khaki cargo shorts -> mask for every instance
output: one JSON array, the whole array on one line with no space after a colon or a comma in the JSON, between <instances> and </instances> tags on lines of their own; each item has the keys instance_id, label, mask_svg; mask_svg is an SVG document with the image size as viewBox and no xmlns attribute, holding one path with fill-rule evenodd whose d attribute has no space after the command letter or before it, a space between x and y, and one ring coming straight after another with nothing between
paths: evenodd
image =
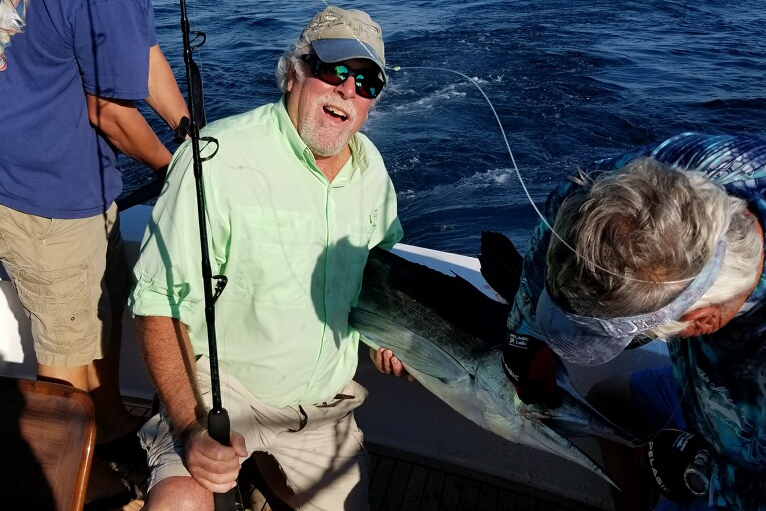
<instances>
[{"instance_id":1,"label":"khaki cargo shorts","mask_svg":"<svg viewBox=\"0 0 766 511\"><path fill-rule=\"evenodd\" d=\"M244 436L249 456L256 452L266 452L276 460L293 495L291 506L301 511L369 510L369 458L363 447L363 436L353 417L353 410L364 401L368 390L352 380L331 402L275 408L260 401L235 378L221 372L221 391L224 407L230 415L231 428ZM165 411L161 408L160 413L151 418L140 431L139 437L148 454L148 463L151 470L149 489L167 477L190 476L182 462L183 446L172 430ZM207 406L211 406L209 359L203 356L197 361L197 374L200 391Z\"/></svg>"},{"instance_id":2,"label":"khaki cargo shorts","mask_svg":"<svg viewBox=\"0 0 766 511\"><path fill-rule=\"evenodd\" d=\"M106 213L83 219L52 219L23 213L0 205L0 260L15 286L21 303L30 319L37 361L42 365L75 367L87 364L104 356L106 352L113 312L121 314L130 288L130 279L119 228L119 218L116 205L112 204Z\"/></svg>"}]
</instances>

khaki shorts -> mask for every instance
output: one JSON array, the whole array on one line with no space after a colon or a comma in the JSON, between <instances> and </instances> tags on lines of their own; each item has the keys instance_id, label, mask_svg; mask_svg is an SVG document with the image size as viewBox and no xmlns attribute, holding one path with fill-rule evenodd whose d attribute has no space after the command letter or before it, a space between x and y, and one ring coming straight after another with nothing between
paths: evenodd
<instances>
[{"instance_id":1,"label":"khaki shorts","mask_svg":"<svg viewBox=\"0 0 766 511\"><path fill-rule=\"evenodd\" d=\"M259 401L235 378L221 373L221 391L224 407L230 415L231 428L244 436L249 456L256 451L269 453L277 461L294 496L291 504L296 510L327 511L351 510L358 511L369 511L369 458L363 447L363 436L353 417L353 410L363 402L367 394L366 389L352 380L331 402L312 405L302 405L276 408ZM162 409L146 423L139 434L142 444L147 451L151 472L149 488L168 477L182 476L191 477L182 462L183 448L179 439L173 433L166 412ZM203 356L197 363L198 382L205 404L211 406L209 359Z\"/></svg>"},{"instance_id":2,"label":"khaki shorts","mask_svg":"<svg viewBox=\"0 0 766 511\"><path fill-rule=\"evenodd\" d=\"M130 280L119 229L119 220L116 204L112 205L106 213L83 219L53 219L26 214L0 205L0 260L14 283L21 303L30 319L37 361L42 365L77 367L105 356L113 312L121 314L129 292Z\"/></svg>"}]
</instances>

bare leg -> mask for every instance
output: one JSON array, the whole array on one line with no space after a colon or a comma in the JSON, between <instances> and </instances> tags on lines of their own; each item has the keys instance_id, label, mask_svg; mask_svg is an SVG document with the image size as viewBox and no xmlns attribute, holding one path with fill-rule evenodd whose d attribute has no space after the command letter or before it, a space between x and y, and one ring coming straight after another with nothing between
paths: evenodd
<instances>
[{"instance_id":1,"label":"bare leg","mask_svg":"<svg viewBox=\"0 0 766 511\"><path fill-rule=\"evenodd\" d=\"M104 359L96 360L87 365L72 367L38 365L38 377L42 380L71 385L75 387L89 392L94 402L96 412L97 434L98 443L105 443L116 439L137 429L141 423L140 419L129 414L122 401L119 389L119 365L121 326L121 311L119 320L113 322L111 346Z\"/></svg>"},{"instance_id":2,"label":"bare leg","mask_svg":"<svg viewBox=\"0 0 766 511\"><path fill-rule=\"evenodd\" d=\"M98 443L105 443L119 438L136 430L142 424L142 420L129 414L122 401L119 384L119 374L122 322L122 310L113 311L112 319L111 338L108 351L103 359L93 361L88 367L88 389L94 402L96 413Z\"/></svg>"},{"instance_id":3,"label":"bare leg","mask_svg":"<svg viewBox=\"0 0 766 511\"><path fill-rule=\"evenodd\" d=\"M88 382L88 365L73 367L68 367L50 366L38 364L38 378L41 380L70 385L87 392L90 390Z\"/></svg>"},{"instance_id":4,"label":"bare leg","mask_svg":"<svg viewBox=\"0 0 766 511\"><path fill-rule=\"evenodd\" d=\"M38 378L60 382L68 383L89 393L94 402L96 415L97 443L103 444L135 431L141 425L141 420L129 414L123 403L119 390L119 365L121 320L121 310L119 316L115 313L117 320L112 322L111 342L105 358L91 362L90 364L73 368L38 365ZM86 500L90 502L113 496L125 490L125 486L117 473L110 469L99 457L95 455L90 473ZM134 511L140 509L144 502L136 500L120 509Z\"/></svg>"},{"instance_id":5,"label":"bare leg","mask_svg":"<svg viewBox=\"0 0 766 511\"><path fill-rule=\"evenodd\" d=\"M191 477L169 477L156 484L150 492L143 511L213 511L214 506L212 493L204 489Z\"/></svg>"}]
</instances>

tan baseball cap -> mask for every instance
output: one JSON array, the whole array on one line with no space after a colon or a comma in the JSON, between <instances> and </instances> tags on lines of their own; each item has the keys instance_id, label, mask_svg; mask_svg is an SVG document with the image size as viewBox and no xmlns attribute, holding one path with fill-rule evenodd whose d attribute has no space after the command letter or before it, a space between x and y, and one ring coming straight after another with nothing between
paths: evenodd
<instances>
[{"instance_id":1,"label":"tan baseball cap","mask_svg":"<svg viewBox=\"0 0 766 511\"><path fill-rule=\"evenodd\" d=\"M318 57L323 61L330 63L357 58L361 58L371 60L377 64L386 80L384 46L381 27L365 12L360 10L346 10L334 6L330 6L314 16L301 34L300 41L307 42L311 44Z\"/></svg>"}]
</instances>

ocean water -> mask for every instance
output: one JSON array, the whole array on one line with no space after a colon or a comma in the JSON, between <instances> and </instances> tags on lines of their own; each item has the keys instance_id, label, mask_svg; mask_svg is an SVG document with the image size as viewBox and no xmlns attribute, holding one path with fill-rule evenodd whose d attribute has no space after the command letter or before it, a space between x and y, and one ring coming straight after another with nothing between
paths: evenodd
<instances>
[{"instance_id":1,"label":"ocean water","mask_svg":"<svg viewBox=\"0 0 766 511\"><path fill-rule=\"evenodd\" d=\"M492 111L472 81L481 86L496 109L522 176L535 202L541 203L554 185L581 165L686 131L720 134L748 134L766 137L766 37L766 1L717 0L474 0L382 0L338 3L341 7L366 9L383 28L389 66L443 68L466 74L471 81L447 71L414 68L390 72L390 85L363 129L381 151L396 187L406 243L468 255L479 252L479 237L482 230L495 230L508 234L522 251L528 246L528 236L537 218L519 182ZM207 32L207 42L195 58L202 69L208 122L279 99L273 72L278 58L314 13L324 8L324 2L189 0L188 11L192 28ZM178 1L154 0L158 38L185 93ZM151 172L122 158L121 165L128 192L151 180ZM151 122L170 146L171 133L154 117Z\"/></svg>"}]
</instances>

